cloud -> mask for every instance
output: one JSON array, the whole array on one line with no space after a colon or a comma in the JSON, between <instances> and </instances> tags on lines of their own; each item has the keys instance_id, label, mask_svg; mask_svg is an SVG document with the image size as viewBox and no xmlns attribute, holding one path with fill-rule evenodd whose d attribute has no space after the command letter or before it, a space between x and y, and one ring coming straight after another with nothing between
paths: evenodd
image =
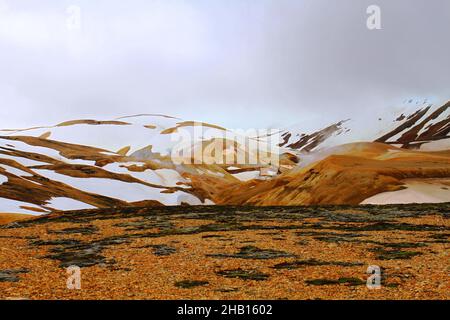
<instances>
[{"instance_id":1,"label":"cloud","mask_svg":"<svg viewBox=\"0 0 450 320\"><path fill-rule=\"evenodd\" d=\"M285 126L298 122L318 121L326 117L330 122L357 113L370 115L374 109L389 106L410 96L420 96L439 99L449 98L450 45L447 40L450 23L450 3L446 0L373 0L259 0L208 1L204 0L130 1L41 1L35 3L19 0L0 3L0 97L0 127L23 126L46 124L73 118L91 117L104 118L144 112L166 113L187 119L204 120L236 128L275 126ZM366 8L375 2L381 7L382 30L369 31L366 26ZM80 6L81 28L76 30L67 29L68 14L67 9L71 5Z\"/></svg>"}]
</instances>

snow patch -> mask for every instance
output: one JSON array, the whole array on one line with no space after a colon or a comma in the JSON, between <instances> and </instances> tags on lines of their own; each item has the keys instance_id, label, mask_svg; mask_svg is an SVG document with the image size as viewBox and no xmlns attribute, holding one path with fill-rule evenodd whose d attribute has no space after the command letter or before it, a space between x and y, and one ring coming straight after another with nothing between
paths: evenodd
<instances>
[{"instance_id":1,"label":"snow patch","mask_svg":"<svg viewBox=\"0 0 450 320\"><path fill-rule=\"evenodd\" d=\"M258 170L256 171L250 171L233 174L234 177L242 181L247 181L255 179L258 179L260 176L260 171Z\"/></svg>"},{"instance_id":2,"label":"snow patch","mask_svg":"<svg viewBox=\"0 0 450 320\"><path fill-rule=\"evenodd\" d=\"M13 160L22 165L27 167L34 166L44 165L48 165L48 163L32 160L22 157L17 156L13 156L4 154L0 154L0 159L8 159Z\"/></svg>"},{"instance_id":3,"label":"snow patch","mask_svg":"<svg viewBox=\"0 0 450 320\"><path fill-rule=\"evenodd\" d=\"M37 212L21 208L19 207L23 206L30 207L42 210L43 209L39 207L32 204L20 201L12 200L4 198L2 198L0 202L0 212L3 213L21 213L35 215L41 215L44 213Z\"/></svg>"},{"instance_id":4,"label":"snow patch","mask_svg":"<svg viewBox=\"0 0 450 320\"><path fill-rule=\"evenodd\" d=\"M99 178L75 178L56 173L50 170L38 169L36 172L52 180L62 182L80 190L121 200L128 202L134 202L148 200L156 200L166 205L174 205L179 204L177 200L177 195L186 194L182 192L166 193L161 193L164 189L150 187L137 183L129 183L116 180Z\"/></svg>"},{"instance_id":5,"label":"snow patch","mask_svg":"<svg viewBox=\"0 0 450 320\"><path fill-rule=\"evenodd\" d=\"M407 183L405 186L408 188L397 191L380 193L365 200L360 204L373 204L377 205L390 204L399 204L422 203L441 203L450 202L450 184L446 184L429 182L421 182L420 181Z\"/></svg>"},{"instance_id":6,"label":"snow patch","mask_svg":"<svg viewBox=\"0 0 450 320\"><path fill-rule=\"evenodd\" d=\"M29 173L11 166L3 164L1 164L0 167L1 167L7 171L7 172L16 176L23 177L29 177L33 176L33 175Z\"/></svg>"},{"instance_id":7,"label":"snow patch","mask_svg":"<svg viewBox=\"0 0 450 320\"><path fill-rule=\"evenodd\" d=\"M53 208L57 210L65 211L70 210L78 210L91 209L95 209L96 207L90 205L70 198L62 197L56 197L58 198L53 198L47 202L46 206Z\"/></svg>"}]
</instances>

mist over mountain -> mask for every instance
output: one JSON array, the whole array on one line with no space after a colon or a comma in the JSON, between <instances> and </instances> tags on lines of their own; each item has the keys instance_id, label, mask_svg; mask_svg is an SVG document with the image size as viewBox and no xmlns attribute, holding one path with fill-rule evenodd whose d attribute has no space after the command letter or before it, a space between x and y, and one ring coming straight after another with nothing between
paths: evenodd
<instances>
[{"instance_id":1,"label":"mist over mountain","mask_svg":"<svg viewBox=\"0 0 450 320\"><path fill-rule=\"evenodd\" d=\"M394 108L406 99L420 97L441 105L448 97L448 77L450 49L447 39L450 17L450 3L445 0L414 0L376 1L381 10L381 30L368 30L366 26L368 0L344 0L337 3L329 0L277 1L264 0L260 1L155 1L131 0L125 5L123 1L64 1L46 0L37 2L1 0L0 5L0 127L27 127L84 118L112 118L122 115L164 112L185 119L200 119L207 122L220 123L228 128L281 128L296 124L322 126L323 114L336 123L351 114L357 114L369 122L372 114L387 107ZM72 25L78 16L79 24Z\"/></svg>"}]
</instances>

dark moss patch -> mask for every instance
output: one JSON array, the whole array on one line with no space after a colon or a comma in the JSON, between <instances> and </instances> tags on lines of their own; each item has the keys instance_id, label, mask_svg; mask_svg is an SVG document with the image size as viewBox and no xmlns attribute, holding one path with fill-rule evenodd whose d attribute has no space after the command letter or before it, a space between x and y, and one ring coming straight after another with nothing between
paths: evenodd
<instances>
[{"instance_id":1,"label":"dark moss patch","mask_svg":"<svg viewBox=\"0 0 450 320\"><path fill-rule=\"evenodd\" d=\"M208 257L223 258L230 258L251 259L273 259L280 258L295 257L294 255L281 251L269 249L261 249L257 247L253 246L245 246L241 248L240 247L240 251L234 254L215 254L207 255Z\"/></svg>"},{"instance_id":2,"label":"dark moss patch","mask_svg":"<svg viewBox=\"0 0 450 320\"><path fill-rule=\"evenodd\" d=\"M222 288L214 290L217 292L227 293L234 292L238 292L239 290L239 288Z\"/></svg>"},{"instance_id":3,"label":"dark moss patch","mask_svg":"<svg viewBox=\"0 0 450 320\"><path fill-rule=\"evenodd\" d=\"M450 233L440 233L438 234L434 234L430 236L430 238L435 239L450 239Z\"/></svg>"},{"instance_id":4,"label":"dark moss patch","mask_svg":"<svg viewBox=\"0 0 450 320\"><path fill-rule=\"evenodd\" d=\"M441 233L437 234L434 234L428 237L432 239L434 240L430 242L439 243L449 243L450 237L450 233Z\"/></svg>"},{"instance_id":5,"label":"dark moss patch","mask_svg":"<svg viewBox=\"0 0 450 320\"><path fill-rule=\"evenodd\" d=\"M279 234L279 232L259 232L261 233L257 233L257 235L261 235L266 236L264 235L271 236L278 236Z\"/></svg>"},{"instance_id":6,"label":"dark moss patch","mask_svg":"<svg viewBox=\"0 0 450 320\"><path fill-rule=\"evenodd\" d=\"M314 237L315 240L332 243L337 243L344 242L362 244L372 244L388 248L396 249L409 248L413 248L426 247L428 244L421 242L382 242L365 239L357 239L355 235L348 236L324 236Z\"/></svg>"},{"instance_id":7,"label":"dark moss patch","mask_svg":"<svg viewBox=\"0 0 450 320\"><path fill-rule=\"evenodd\" d=\"M355 262L351 262L329 261L322 261L314 259L310 259L308 260L300 260L289 262L285 262L277 264L272 267L275 269L289 269L287 270L297 269L301 267L308 266L320 266L331 265L345 267L362 266L363 264L364 263Z\"/></svg>"},{"instance_id":8,"label":"dark moss patch","mask_svg":"<svg viewBox=\"0 0 450 320\"><path fill-rule=\"evenodd\" d=\"M376 258L380 260L401 260L410 259L415 256L422 255L422 253L420 252L413 251L391 250L387 250L383 248L379 247L375 248L369 250L373 252L376 254Z\"/></svg>"},{"instance_id":9,"label":"dark moss patch","mask_svg":"<svg viewBox=\"0 0 450 320\"><path fill-rule=\"evenodd\" d=\"M381 245L389 248L398 249L417 248L422 247L426 247L427 245L427 244L419 242L413 242L415 243L409 242L401 242L397 243L378 243Z\"/></svg>"},{"instance_id":10,"label":"dark moss patch","mask_svg":"<svg viewBox=\"0 0 450 320\"><path fill-rule=\"evenodd\" d=\"M326 279L314 279L312 280L306 280L305 283L309 285L321 286L324 285L334 285L339 284L339 282L338 280Z\"/></svg>"},{"instance_id":11,"label":"dark moss patch","mask_svg":"<svg viewBox=\"0 0 450 320\"><path fill-rule=\"evenodd\" d=\"M318 231L301 231L294 233L298 236L308 236L321 237L325 237L329 236L334 237L353 238L362 237L366 236L364 234L352 233L340 233L336 232Z\"/></svg>"},{"instance_id":12,"label":"dark moss patch","mask_svg":"<svg viewBox=\"0 0 450 320\"><path fill-rule=\"evenodd\" d=\"M48 258L60 261L60 267L65 268L74 265L80 267L88 267L100 264L106 264L107 262L105 257L100 254L101 249L100 247L92 246L92 247L76 250L67 251L65 250L53 250L55 253L45 256Z\"/></svg>"},{"instance_id":13,"label":"dark moss patch","mask_svg":"<svg viewBox=\"0 0 450 320\"><path fill-rule=\"evenodd\" d=\"M221 235L217 235L213 234L211 235L203 235L202 237L203 239L216 238L223 238L225 237Z\"/></svg>"},{"instance_id":14,"label":"dark moss patch","mask_svg":"<svg viewBox=\"0 0 450 320\"><path fill-rule=\"evenodd\" d=\"M10 236L0 235L0 239L24 239L24 237L16 236Z\"/></svg>"},{"instance_id":15,"label":"dark moss patch","mask_svg":"<svg viewBox=\"0 0 450 320\"><path fill-rule=\"evenodd\" d=\"M400 223L386 222L383 221L361 226L343 225L337 226L333 228L337 230L354 231L360 232L363 231L414 231L418 232L433 231L439 231L448 229L444 226L428 225L419 225L404 223Z\"/></svg>"},{"instance_id":16,"label":"dark moss patch","mask_svg":"<svg viewBox=\"0 0 450 320\"><path fill-rule=\"evenodd\" d=\"M151 245L145 246L145 248L149 248L147 247L153 248L153 253L158 256L168 256L177 252L175 248L164 244L159 244L161 245Z\"/></svg>"},{"instance_id":17,"label":"dark moss patch","mask_svg":"<svg viewBox=\"0 0 450 320\"><path fill-rule=\"evenodd\" d=\"M195 287L204 286L209 284L210 283L206 281L190 280L185 280L177 282L175 284L176 288L177 287L185 289L190 289Z\"/></svg>"},{"instance_id":18,"label":"dark moss patch","mask_svg":"<svg viewBox=\"0 0 450 320\"><path fill-rule=\"evenodd\" d=\"M32 235L28 236L23 237L23 238L28 240L39 239L39 237L37 236L30 236Z\"/></svg>"},{"instance_id":19,"label":"dark moss patch","mask_svg":"<svg viewBox=\"0 0 450 320\"><path fill-rule=\"evenodd\" d=\"M350 239L345 237L331 236L333 237L314 237L314 239L319 241L331 243L349 242L361 242L359 241L355 241L354 239Z\"/></svg>"},{"instance_id":20,"label":"dark moss patch","mask_svg":"<svg viewBox=\"0 0 450 320\"><path fill-rule=\"evenodd\" d=\"M70 228L66 228L61 230L48 230L48 233L57 234L77 234L88 235L92 235L98 232L98 228L92 225L87 225L89 226L83 226Z\"/></svg>"},{"instance_id":21,"label":"dark moss patch","mask_svg":"<svg viewBox=\"0 0 450 320\"><path fill-rule=\"evenodd\" d=\"M19 274L27 273L30 271L29 270L25 268L21 268L19 269L12 269L0 270L0 282L16 282L20 281Z\"/></svg>"},{"instance_id":22,"label":"dark moss patch","mask_svg":"<svg viewBox=\"0 0 450 320\"><path fill-rule=\"evenodd\" d=\"M321 286L328 285L338 285L342 284L350 286L355 286L364 285L367 283L366 282L358 278L340 278L336 280L332 279L320 279L306 280L305 283L309 285Z\"/></svg>"},{"instance_id":23,"label":"dark moss patch","mask_svg":"<svg viewBox=\"0 0 450 320\"><path fill-rule=\"evenodd\" d=\"M366 235L355 233L339 233L335 232L317 231L304 231L302 232L297 232L296 235L301 236L311 236L316 240L324 242L332 243L349 242L361 242L364 240L360 240L356 238L363 237Z\"/></svg>"},{"instance_id":24,"label":"dark moss patch","mask_svg":"<svg viewBox=\"0 0 450 320\"><path fill-rule=\"evenodd\" d=\"M50 241L38 241L37 244L42 245L50 245L55 246L49 250L50 254L45 256L45 258L52 259L60 261L60 267L66 268L67 267L73 265L80 267L87 267L97 265L101 265L114 264L113 260L108 260L101 254L102 250L109 246L122 244L131 242L129 239L117 237L112 237L93 241L91 242L83 242L76 240L66 239ZM32 243L36 244L36 240Z\"/></svg>"},{"instance_id":25,"label":"dark moss patch","mask_svg":"<svg viewBox=\"0 0 450 320\"><path fill-rule=\"evenodd\" d=\"M81 241L74 239L59 239L55 240L33 240L29 242L30 245L35 246L69 246L78 245L82 242Z\"/></svg>"},{"instance_id":26,"label":"dark moss patch","mask_svg":"<svg viewBox=\"0 0 450 320\"><path fill-rule=\"evenodd\" d=\"M126 228L125 231L135 231L151 229L157 228L161 231L174 229L174 225L168 218L162 217L144 217L143 219L136 221L127 222L115 224L114 226Z\"/></svg>"},{"instance_id":27,"label":"dark moss patch","mask_svg":"<svg viewBox=\"0 0 450 320\"><path fill-rule=\"evenodd\" d=\"M13 222L0 226L0 229L11 229L22 228L26 227L26 224L22 224L17 222Z\"/></svg>"},{"instance_id":28,"label":"dark moss patch","mask_svg":"<svg viewBox=\"0 0 450 320\"><path fill-rule=\"evenodd\" d=\"M227 278L238 278L244 280L248 280L263 281L268 279L270 275L263 273L262 273L256 270L244 270L240 268L239 269L225 270L220 271L216 272L216 274Z\"/></svg>"}]
</instances>

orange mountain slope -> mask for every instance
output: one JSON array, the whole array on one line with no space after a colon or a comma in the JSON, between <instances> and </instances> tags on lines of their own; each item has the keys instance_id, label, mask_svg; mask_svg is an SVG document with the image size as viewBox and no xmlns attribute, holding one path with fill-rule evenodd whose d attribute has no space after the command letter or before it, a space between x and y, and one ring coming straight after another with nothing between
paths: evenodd
<instances>
[{"instance_id":1,"label":"orange mountain slope","mask_svg":"<svg viewBox=\"0 0 450 320\"><path fill-rule=\"evenodd\" d=\"M400 190L404 188L402 180L411 179L450 178L450 155L449 151L435 152L420 152L401 149L378 143L357 143L343 146L340 154L333 154L304 168L297 168L283 174L271 180L263 181L254 180L231 185L232 184L207 183L211 189L208 194L216 204L248 205L266 206L275 205L344 204L358 204L370 197L382 192ZM203 182L193 180L193 185L202 188L206 188Z\"/></svg>"},{"instance_id":2,"label":"orange mountain slope","mask_svg":"<svg viewBox=\"0 0 450 320\"><path fill-rule=\"evenodd\" d=\"M33 217L32 215L22 214L14 214L4 213L0 213L0 225L2 225L22 220L31 218Z\"/></svg>"}]
</instances>

